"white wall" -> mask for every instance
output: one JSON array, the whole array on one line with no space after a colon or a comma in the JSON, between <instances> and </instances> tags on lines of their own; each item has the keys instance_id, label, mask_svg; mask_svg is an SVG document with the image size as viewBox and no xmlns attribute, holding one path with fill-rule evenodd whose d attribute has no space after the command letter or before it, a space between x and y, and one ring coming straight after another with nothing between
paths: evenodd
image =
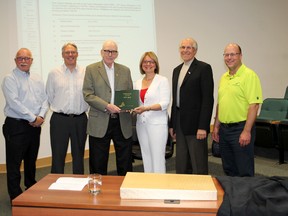
<instances>
[{"instance_id":1,"label":"white wall","mask_svg":"<svg viewBox=\"0 0 288 216\"><path fill-rule=\"evenodd\" d=\"M288 19L288 0L219 0L215 1L211 0L155 0L155 9L157 36L157 45L158 55L160 62L160 73L168 77L171 83L172 69L182 62L179 57L178 49L179 41L184 38L190 36L194 37L198 42L199 48L197 56L199 60L205 61L211 64L214 72L215 90L215 99L217 99L217 91L219 79L222 74L226 70L223 60L223 50L226 44L230 42L238 42L242 48L243 54L243 62L249 67L255 70L261 79L264 98L271 97L283 97L288 81L286 62L288 61L288 30L286 22ZM0 79L2 83L3 75L9 72L14 68L14 64L13 60L15 53L19 47L13 45L13 41L16 41L16 35L11 34L9 29L14 25L15 14L9 12L8 3L11 0L0 0L0 22L1 36L0 45L1 49L0 56ZM50 112L42 129L41 141L41 145L39 153L39 158L47 157L51 155L49 135L49 128ZM0 164L5 164L5 145L3 135L0 135ZM5 101L1 90L0 97L0 110L4 110L3 109ZM2 111L0 111L0 123L2 124L5 118ZM136 44L131 44L131 52ZM141 43L141 37L138 42Z\"/></svg>"}]
</instances>

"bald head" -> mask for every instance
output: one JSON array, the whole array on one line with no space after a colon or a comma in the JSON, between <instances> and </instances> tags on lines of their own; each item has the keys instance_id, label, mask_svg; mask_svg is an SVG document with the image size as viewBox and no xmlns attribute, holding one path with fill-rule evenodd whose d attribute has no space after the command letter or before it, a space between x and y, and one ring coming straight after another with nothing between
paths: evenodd
<instances>
[{"instance_id":1,"label":"bald head","mask_svg":"<svg viewBox=\"0 0 288 216\"><path fill-rule=\"evenodd\" d=\"M113 50L118 50L118 47L116 42L112 40L108 40L104 42L102 48L103 50L107 48L108 47L112 47L115 49Z\"/></svg>"},{"instance_id":2,"label":"bald head","mask_svg":"<svg viewBox=\"0 0 288 216\"><path fill-rule=\"evenodd\" d=\"M17 52L15 57L16 57L22 54L23 53L24 53L30 57L32 58L32 52L27 48L20 48Z\"/></svg>"},{"instance_id":3,"label":"bald head","mask_svg":"<svg viewBox=\"0 0 288 216\"><path fill-rule=\"evenodd\" d=\"M230 47L231 48L233 48L237 50L237 54L238 53L242 54L242 50L240 46L236 43L230 43L225 47L224 52L225 54L225 50Z\"/></svg>"}]
</instances>

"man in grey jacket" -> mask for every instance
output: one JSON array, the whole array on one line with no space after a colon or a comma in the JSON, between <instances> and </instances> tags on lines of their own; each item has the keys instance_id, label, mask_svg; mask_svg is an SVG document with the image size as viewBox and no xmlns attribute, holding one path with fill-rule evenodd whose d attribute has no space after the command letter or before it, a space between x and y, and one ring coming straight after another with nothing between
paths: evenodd
<instances>
[{"instance_id":1,"label":"man in grey jacket","mask_svg":"<svg viewBox=\"0 0 288 216\"><path fill-rule=\"evenodd\" d=\"M114 62L118 55L118 49L117 45L114 41L108 40L110 41L105 41L101 50L102 61L89 65L86 69L83 87L84 100L90 105L87 132L89 135L89 147L90 157L89 159L90 173L99 173L105 175L107 174L107 167L109 155L110 142L113 140L116 153L116 157L117 171L118 175L125 175L128 171L132 171L132 120L129 112L120 112L120 108L114 104L115 91L132 89L133 87L130 70L128 67Z\"/></svg>"}]
</instances>

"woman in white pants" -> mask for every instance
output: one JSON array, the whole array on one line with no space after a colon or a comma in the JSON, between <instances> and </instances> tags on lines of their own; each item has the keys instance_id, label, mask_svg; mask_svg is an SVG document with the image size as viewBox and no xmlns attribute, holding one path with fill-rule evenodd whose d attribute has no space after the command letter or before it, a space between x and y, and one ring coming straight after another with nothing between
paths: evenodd
<instances>
[{"instance_id":1,"label":"woman in white pants","mask_svg":"<svg viewBox=\"0 0 288 216\"><path fill-rule=\"evenodd\" d=\"M137 113L137 119L136 128L138 139L140 144L144 168L144 172L155 173L166 173L165 158L165 150L168 137L168 117L167 108L170 102L170 91L168 79L166 77L159 75L159 64L157 56L154 52L145 52L140 60L140 73L145 76L135 82L134 89L139 90L139 102L140 106L134 109L134 112Z\"/></svg>"}]
</instances>

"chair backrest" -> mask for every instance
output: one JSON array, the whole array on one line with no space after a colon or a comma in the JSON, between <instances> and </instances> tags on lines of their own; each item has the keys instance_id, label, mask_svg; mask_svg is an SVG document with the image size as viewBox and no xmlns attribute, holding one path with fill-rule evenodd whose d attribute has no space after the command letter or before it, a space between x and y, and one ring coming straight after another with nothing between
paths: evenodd
<instances>
[{"instance_id":1,"label":"chair backrest","mask_svg":"<svg viewBox=\"0 0 288 216\"><path fill-rule=\"evenodd\" d=\"M284 95L284 99L288 99L288 87L287 85L286 90Z\"/></svg>"},{"instance_id":2,"label":"chair backrest","mask_svg":"<svg viewBox=\"0 0 288 216\"><path fill-rule=\"evenodd\" d=\"M264 100L262 105L261 108L259 116L258 115L257 119L261 119L274 120L279 121L286 118L287 117L288 109L288 100L279 98L268 98Z\"/></svg>"},{"instance_id":3,"label":"chair backrest","mask_svg":"<svg viewBox=\"0 0 288 216\"><path fill-rule=\"evenodd\" d=\"M280 149L288 150L288 119L285 120L280 122L279 127L280 144L278 145L280 145ZM282 157L284 161L284 152L283 150L282 150L283 152L280 153L282 153Z\"/></svg>"},{"instance_id":4,"label":"chair backrest","mask_svg":"<svg viewBox=\"0 0 288 216\"><path fill-rule=\"evenodd\" d=\"M137 118L136 114L133 113L132 116L132 139L134 142L138 141L138 138L136 130L136 124Z\"/></svg>"}]
</instances>

